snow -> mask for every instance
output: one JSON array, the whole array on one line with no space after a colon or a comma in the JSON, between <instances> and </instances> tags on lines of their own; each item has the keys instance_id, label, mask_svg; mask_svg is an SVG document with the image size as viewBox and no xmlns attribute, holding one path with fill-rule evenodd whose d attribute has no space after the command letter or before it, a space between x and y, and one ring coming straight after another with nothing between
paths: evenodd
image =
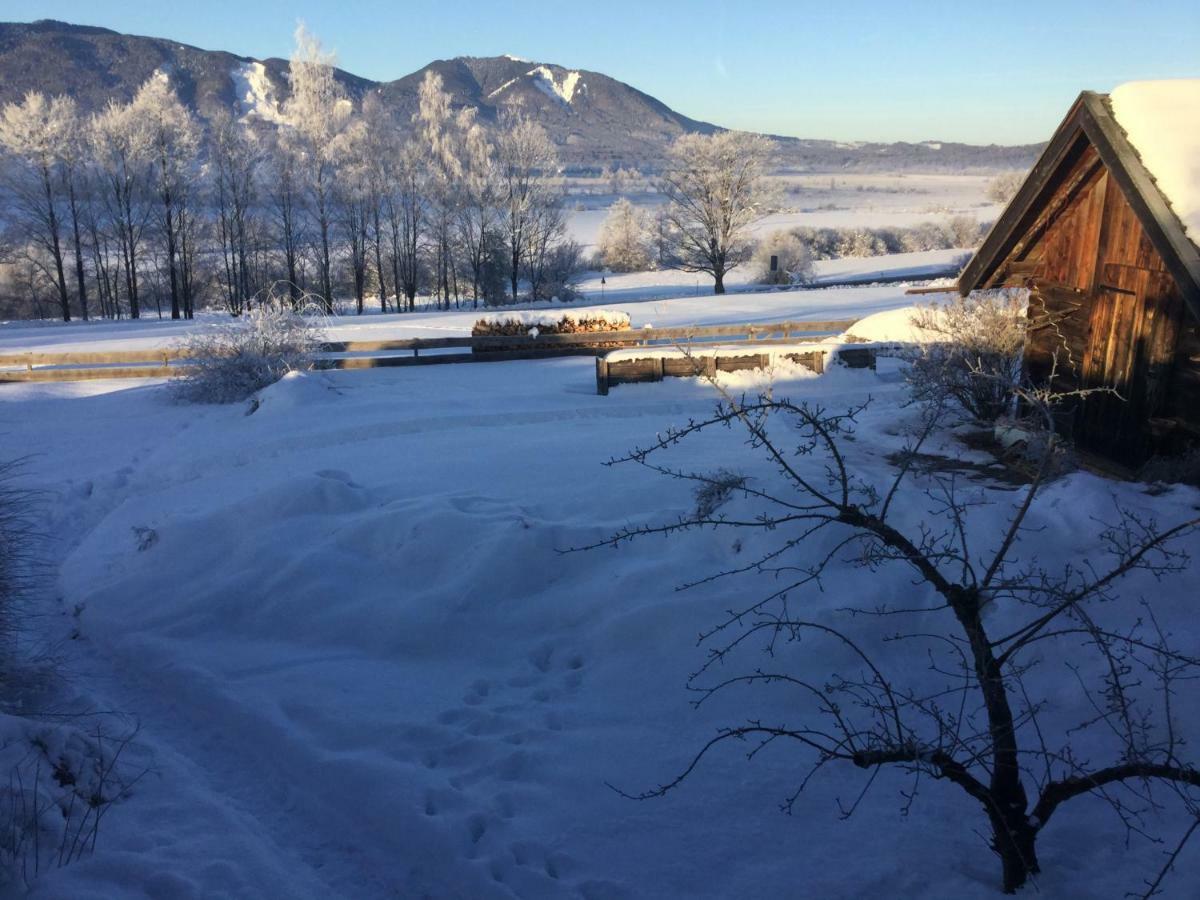
<instances>
[{"instance_id":1,"label":"snow","mask_svg":"<svg viewBox=\"0 0 1200 900\"><path fill-rule=\"evenodd\" d=\"M847 335L862 341L888 343L927 343L938 339L938 335L913 325L913 319L918 311L918 306L908 306L873 314L861 319L847 330ZM936 303L939 295L934 294L927 297L927 303Z\"/></svg>"},{"instance_id":2,"label":"snow","mask_svg":"<svg viewBox=\"0 0 1200 900\"><path fill-rule=\"evenodd\" d=\"M538 309L505 310L495 313L479 310L335 316L324 324L329 341L345 341L468 336L477 319L491 315L545 315L556 320L566 314L585 317L600 310L627 315L633 328L652 323L659 327L781 321L787 319L842 319L912 304L903 284L815 290L765 291L749 284L750 270L741 266L725 282L731 292L717 299L712 293L712 282L707 276L674 271L592 275L581 282L582 299L574 304L546 304ZM0 354L24 351L65 352L171 347L190 331L227 322L226 315L201 313L194 322L152 319L65 323L31 322L0 322ZM872 272L892 275L899 271L914 271L954 258L959 251L930 251L926 253L834 261L818 267L818 272L851 276Z\"/></svg>"},{"instance_id":3,"label":"snow","mask_svg":"<svg viewBox=\"0 0 1200 900\"><path fill-rule=\"evenodd\" d=\"M536 86L549 96L557 99L568 105L572 102L577 89L586 87L581 82L581 74L575 70L564 73L561 84L556 78L552 70L546 66L542 65L530 70L526 75L534 77Z\"/></svg>"},{"instance_id":4,"label":"snow","mask_svg":"<svg viewBox=\"0 0 1200 900\"><path fill-rule=\"evenodd\" d=\"M756 356L765 355L773 357L789 354L835 351L844 345L840 343L812 342L803 344L762 342L758 343L720 344L709 343L689 345L682 341L683 346L655 346L615 350L605 354L605 360L612 362L636 359L676 358L686 356L701 358L716 356L728 357L735 356Z\"/></svg>"},{"instance_id":5,"label":"snow","mask_svg":"<svg viewBox=\"0 0 1200 900\"><path fill-rule=\"evenodd\" d=\"M283 120L275 90L263 63L256 61L250 61L237 66L231 73L234 83L235 92L243 118L255 116L265 121L279 124Z\"/></svg>"},{"instance_id":6,"label":"snow","mask_svg":"<svg viewBox=\"0 0 1200 900\"><path fill-rule=\"evenodd\" d=\"M941 222L956 216L974 217L980 222L995 221L1004 206L987 199L986 192L992 176L960 175L826 173L822 174L782 174L773 179L785 192L786 208L765 218L752 227L753 234L761 236L777 230L798 227L849 227L892 228L909 227L925 222ZM573 238L589 249L594 248L601 227L614 198L610 193L599 196L584 194L570 197L579 207L568 214L568 227ZM662 198L654 194L639 194L628 198L641 208L652 213Z\"/></svg>"},{"instance_id":7,"label":"snow","mask_svg":"<svg viewBox=\"0 0 1200 900\"><path fill-rule=\"evenodd\" d=\"M1111 91L1110 99L1113 114L1183 225L1193 243L1200 245L1200 78L1128 82Z\"/></svg>"},{"instance_id":8,"label":"snow","mask_svg":"<svg viewBox=\"0 0 1200 900\"><path fill-rule=\"evenodd\" d=\"M523 77L532 78L535 86L548 96L568 105L572 103L577 90L586 90L586 85L581 80L581 73L574 71L565 72L560 83L553 72L548 66L538 65L521 76L508 80L487 95L487 99L493 99L505 91ZM514 57L508 57L516 61L527 62Z\"/></svg>"},{"instance_id":9,"label":"snow","mask_svg":"<svg viewBox=\"0 0 1200 900\"><path fill-rule=\"evenodd\" d=\"M517 82L519 77L510 79L488 94L487 99L491 99L495 97Z\"/></svg>"},{"instance_id":10,"label":"snow","mask_svg":"<svg viewBox=\"0 0 1200 900\"><path fill-rule=\"evenodd\" d=\"M692 707L682 683L705 657L694 637L731 606L776 584L767 575L675 593L679 582L748 559L768 538L708 531L601 552L560 555L628 524L666 521L693 508L689 486L634 467L601 463L711 410L716 395L702 379L670 379L595 395L593 360L573 359L296 374L259 393L257 408L177 406L159 381L0 385L0 434L28 459L28 481L45 493L58 577L35 624L61 648L64 682L78 704L125 711L142 723L132 759L151 773L106 816L95 856L40 878L33 898L264 897L310 898L423 896L489 898L810 896L843 900L871 896L977 900L998 896L998 866L980 834L979 805L943 782L922 782L912 813L901 812L913 779L885 768L850 819L837 806L858 796L867 774L831 764L808 785L793 817L778 812L803 766L798 749L772 745L748 763L743 747L712 753L678 792L651 803L621 799L605 782L636 792L674 775L718 726L763 712L764 694ZM1064 807L1042 839L1038 897L1119 897L1163 865L1162 846L1131 836L1098 800ZM721 374L724 387L774 392L840 410L874 398L846 451L851 466L877 483L918 412L908 407L898 362L881 358L878 372L835 368L820 377L799 367ZM643 301L601 308L658 324L869 316L851 332L891 341L913 301L895 286ZM1111 520L1113 503L1172 523L1200 504L1200 492L1179 487L1153 497L1139 487L1078 472L1055 484L1035 506L1020 552L1054 560L1095 550L1096 520ZM0 347L131 346L206 324L128 324L0 329ZM910 580L841 565L805 610L820 622L837 615L848 595L864 606L919 592ZM1189 579L1136 577L1120 589L1122 602L1153 595L1160 623L1189 649L1197 636ZM336 320L337 337L467 332L478 311ZM680 465L740 470L767 485L775 467L748 455L744 435L725 430L680 451ZM1066 666L1045 664L1026 678L1052 688L1043 728L1090 709ZM993 530L1013 497L1007 486L977 485L984 504L968 509L974 527ZM1200 854L1183 853L1162 897L1188 898L1200 876ZM917 479L896 501L910 520L932 503ZM1187 828L1186 816L1149 812L1150 830L1172 836ZM854 626L886 649L895 622L868 618ZM1179 691L1180 719L1191 734L1199 712L1195 692ZM811 564L830 549L819 540L796 547L795 565ZM820 671L837 657L816 643L803 647ZM950 435L931 450L972 458ZM822 460L800 455L791 462L820 478Z\"/></svg>"}]
</instances>

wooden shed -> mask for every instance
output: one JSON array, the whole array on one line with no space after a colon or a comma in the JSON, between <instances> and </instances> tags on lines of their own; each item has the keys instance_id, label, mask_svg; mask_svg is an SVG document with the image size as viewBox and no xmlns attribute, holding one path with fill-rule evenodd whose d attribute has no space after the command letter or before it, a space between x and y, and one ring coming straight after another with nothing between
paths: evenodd
<instances>
[{"instance_id":1,"label":"wooden shed","mask_svg":"<svg viewBox=\"0 0 1200 900\"><path fill-rule=\"evenodd\" d=\"M1026 348L1026 370L1035 381L1046 379L1054 368L1060 389L1111 387L1119 394L1093 394L1071 405L1063 419L1078 447L1133 466L1153 456L1177 453L1200 444L1200 193L1200 82L1139 82L1116 89L1111 96L1085 92L1076 100L1034 168L959 278L960 293L1003 286L1029 287L1031 333Z\"/></svg>"}]
</instances>

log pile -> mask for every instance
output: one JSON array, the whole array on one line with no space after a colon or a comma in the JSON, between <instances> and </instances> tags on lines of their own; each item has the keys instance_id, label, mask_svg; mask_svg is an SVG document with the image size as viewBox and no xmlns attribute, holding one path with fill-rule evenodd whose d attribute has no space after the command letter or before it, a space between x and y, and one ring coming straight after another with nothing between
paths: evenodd
<instances>
[{"instance_id":1,"label":"log pile","mask_svg":"<svg viewBox=\"0 0 1200 900\"><path fill-rule=\"evenodd\" d=\"M620 331L630 331L630 323L627 316L615 316L611 313L597 316L582 313L574 315L540 316L516 314L510 317L491 317L478 320L472 327L471 337L501 337L508 336L525 339L518 343L509 344L504 342L472 343L472 353L482 353L528 348L527 338L551 334L573 334ZM580 348L612 348L625 346L621 343L599 341L575 345Z\"/></svg>"}]
</instances>

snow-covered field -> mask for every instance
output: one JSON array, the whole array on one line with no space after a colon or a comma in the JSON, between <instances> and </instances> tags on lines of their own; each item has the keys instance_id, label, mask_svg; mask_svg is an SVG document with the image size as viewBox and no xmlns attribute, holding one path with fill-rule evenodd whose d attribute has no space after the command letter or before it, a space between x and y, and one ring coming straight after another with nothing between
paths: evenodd
<instances>
[{"instance_id":1,"label":"snow-covered field","mask_svg":"<svg viewBox=\"0 0 1200 900\"><path fill-rule=\"evenodd\" d=\"M657 327L796 319L845 319L908 304L903 284L878 287L853 287L829 290L732 293L719 298L713 296L711 277L674 271L661 271L590 277L581 283L582 299L566 308L563 304L522 305L513 309L572 310L575 314L593 305L629 314L633 328L653 325ZM0 354L25 351L59 352L139 349L170 346L192 329L229 319L224 314L201 314L193 323L147 317L137 320L59 323L53 321L0 323ZM491 311L467 309L447 312L425 312L381 315L375 312L329 318L325 329L330 340L378 340L469 335L473 323ZM962 250L942 250L871 258L830 260L817 266L817 279L881 276L923 278L961 257ZM745 270L735 270L726 283L731 291L746 287L750 276Z\"/></svg>"},{"instance_id":2,"label":"snow-covered field","mask_svg":"<svg viewBox=\"0 0 1200 900\"><path fill-rule=\"evenodd\" d=\"M912 778L884 769L850 819L837 812L861 791L868 773L831 766L812 781L790 817L778 811L807 769L799 749L774 745L748 764L742 746L713 753L678 792L652 802L623 799L605 784L636 792L671 778L719 725L780 712L760 694L692 709L683 681L705 658L695 638L727 609L769 590L765 576L674 592L676 584L748 559L765 537L714 531L565 556L559 550L600 540L625 524L661 521L693 507L688 485L606 460L712 408L713 387L692 378L618 387L597 397L591 359L572 359L295 375L261 392L259 408L175 406L160 381L0 385L0 427L6 455L28 455L27 482L44 491L58 572L35 630L60 644L66 706L123 711L141 723L127 763L150 771L104 821L95 855L35 882L35 898L387 898L921 897L960 900L998 896L999 867L986 847L979 807L951 786L923 781L912 813L901 813ZM1029 894L1049 898L1122 897L1163 865L1163 847L1126 833L1105 804L1085 798L1063 809L1039 844L1044 873ZM884 480L912 419L898 362L882 360L878 372L835 369L820 378L797 368L722 376L732 391L762 388L839 409L873 398L847 455L866 479ZM1055 483L1037 504L1021 551L1053 560L1094 551L1095 519L1122 508L1153 511L1165 523L1194 513L1200 492L1178 487L1159 495L1078 472ZM607 303L644 324L867 316L911 303L897 286ZM121 324L0 330L0 347L117 347L173 339L181 325ZM844 565L805 609L814 618L915 590L906 572L887 577ZM473 312L338 320L338 338L465 333ZM1195 649L1194 574L1161 582L1134 578L1122 595L1153 594L1161 621ZM681 447L675 463L773 477L734 431ZM1085 707L1068 668L1049 660L1053 722ZM1200 852L1185 852L1162 897L1195 897ZM974 483L992 505L974 513L981 528L993 527L1014 495L1007 484ZM930 506L919 477L897 504L913 522ZM1187 823L1171 806L1147 825L1173 842ZM935 450L964 459L979 458L946 434ZM828 541L795 548L797 565L819 559ZM1191 725L1200 709L1190 685L1178 699ZM890 623L863 622L866 637L880 640Z\"/></svg>"},{"instance_id":3,"label":"snow-covered field","mask_svg":"<svg viewBox=\"0 0 1200 900\"><path fill-rule=\"evenodd\" d=\"M993 176L920 174L850 174L778 175L773 179L784 192L784 210L754 224L754 232L759 235L798 226L817 227L905 227L962 215L988 222L998 217L1003 207L986 198L987 187ZM569 200L574 206L567 217L570 235L588 250L592 250L614 197L610 193L596 196L570 196ZM653 209L660 200L655 194L641 194L631 198L642 208Z\"/></svg>"}]
</instances>

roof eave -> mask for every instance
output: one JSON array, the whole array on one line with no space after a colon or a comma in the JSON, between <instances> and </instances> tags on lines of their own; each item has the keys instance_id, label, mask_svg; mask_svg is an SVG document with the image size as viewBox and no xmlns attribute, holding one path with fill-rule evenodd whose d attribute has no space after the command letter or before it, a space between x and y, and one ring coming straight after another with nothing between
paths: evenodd
<instances>
[{"instance_id":1,"label":"roof eave","mask_svg":"<svg viewBox=\"0 0 1200 900\"><path fill-rule=\"evenodd\" d=\"M1020 237L1019 228L1029 210L1040 200L1062 162L1082 136L1095 147L1102 161L1118 183L1167 267L1179 285L1186 302L1194 314L1200 317L1200 250L1187 236L1183 226L1107 106L1104 95L1083 91L1073 105L1020 189L1010 202L960 276L957 289L964 295L986 284Z\"/></svg>"},{"instance_id":2,"label":"roof eave","mask_svg":"<svg viewBox=\"0 0 1200 900\"><path fill-rule=\"evenodd\" d=\"M964 296L983 285L1005 258L1021 235L1017 230L1024 217L1042 195L1050 180L1083 132L1080 120L1085 95L1081 94L1066 115L1027 177L991 228L981 245L960 275L958 285L959 292Z\"/></svg>"}]
</instances>

